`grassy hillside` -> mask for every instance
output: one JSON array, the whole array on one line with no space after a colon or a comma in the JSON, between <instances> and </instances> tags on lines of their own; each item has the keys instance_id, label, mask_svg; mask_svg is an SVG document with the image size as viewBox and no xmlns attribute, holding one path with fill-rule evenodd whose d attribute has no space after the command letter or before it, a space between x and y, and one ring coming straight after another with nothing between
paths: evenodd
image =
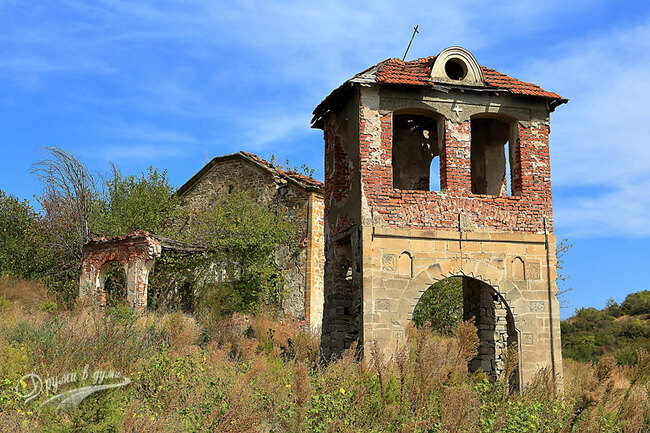
<instances>
[{"instance_id":1,"label":"grassy hillside","mask_svg":"<svg viewBox=\"0 0 650 433\"><path fill-rule=\"evenodd\" d=\"M608 355L614 356L620 365L630 365L636 362L636 353L639 348L650 350L650 291L645 290L627 296L623 302L619 305L611 299L605 309L599 310L595 308L579 308L572 317L562 322L562 333L563 357L581 361L597 361L602 357Z\"/></svg>"},{"instance_id":2,"label":"grassy hillside","mask_svg":"<svg viewBox=\"0 0 650 433\"><path fill-rule=\"evenodd\" d=\"M426 328L408 330L408 339L394 358L388 359L376 345L361 362L350 349L340 360L327 364L320 359L318 337L305 330L301 323L277 319L267 312L254 317L237 315L226 320L204 315L197 319L180 313L149 313L137 317L121 306L98 312L82 304L65 311L48 297L44 287L22 280L0 278L0 432L192 432L196 431L249 432L638 432L650 429L647 388L650 357L642 351L636 367L619 367L613 358L603 357L598 365L565 362L564 395L556 398L551 378L543 371L519 396L507 393L507 380L490 383L484 374L467 374L467 361L476 354L477 340L475 327L462 323L451 337L437 335ZM30 383L20 383L21 376L33 371L44 380L77 371L79 378L76 387L89 384L81 372L88 363L90 371L118 371L133 381L127 386L91 394L77 409L57 412L50 407L40 407L44 396L27 403L14 390L29 390ZM60 391L72 388L70 384L60 386Z\"/></svg>"}]
</instances>

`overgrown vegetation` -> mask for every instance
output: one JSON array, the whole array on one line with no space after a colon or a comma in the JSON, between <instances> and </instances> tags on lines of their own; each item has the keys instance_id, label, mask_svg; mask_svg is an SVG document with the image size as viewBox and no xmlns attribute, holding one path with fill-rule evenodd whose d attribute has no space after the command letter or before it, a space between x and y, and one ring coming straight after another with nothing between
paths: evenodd
<instances>
[{"instance_id":1,"label":"overgrown vegetation","mask_svg":"<svg viewBox=\"0 0 650 433\"><path fill-rule=\"evenodd\" d=\"M650 291L630 294L620 306L611 300L605 310L582 309L562 324L564 356L589 363L565 360L564 394L557 394L555 381L543 370L521 394L509 394L508 373L494 384L484 373L468 374L467 363L477 354L477 329L462 320L462 285L457 277L444 280L425 293L414 312L414 326L407 330L407 339L392 358L386 357L379 346L369 341L362 361L354 346L337 362L322 363L318 338L302 323L279 318L276 308L282 297L283 281L274 254L294 236L291 224L243 191L236 191L191 214L181 206L164 172L151 168L141 175L123 177L115 167L107 180L91 173L80 161L61 149L48 149L48 157L33 166L44 187L37 206L0 192L0 431L98 431L343 432L631 432L650 431L648 392L650 373L650 324ZM178 305L193 312L193 317L163 308L137 316L121 303L110 303L102 313L76 301L82 244L94 236L125 235L136 228L210 247L210 252L188 256L171 254L158 261L150 280L150 306ZM117 370L133 380L129 386L91 395L76 410L59 412L35 402L26 402L15 392L24 373L35 372L44 378L80 371L87 363L92 370ZM116 265L104 287L117 293L124 288L124 271ZM516 355L509 353L506 365L516 366ZM181 299L164 299L170 293L180 293ZM200 304L193 303L199 293Z\"/></svg>"},{"instance_id":2,"label":"overgrown vegetation","mask_svg":"<svg viewBox=\"0 0 650 433\"><path fill-rule=\"evenodd\" d=\"M434 330L441 332L451 332L463 319L463 288L462 277L449 277L434 284L426 291L425 291L415 307L413 315L413 320L416 326L420 327L426 323Z\"/></svg>"},{"instance_id":3,"label":"overgrown vegetation","mask_svg":"<svg viewBox=\"0 0 650 433\"><path fill-rule=\"evenodd\" d=\"M408 339L394 358L387 359L377 345L371 346L364 361L358 361L355 348L348 350L339 361L324 365L320 360L318 338L296 322L279 320L267 311L251 317L236 314L230 318L198 321L181 313L148 313L139 317L118 306L101 313L82 305L55 314L49 310L46 288L23 280L4 277L0 283L0 431L30 432L107 431L144 432L174 431L275 432L637 432L649 429L647 385L650 357L641 351L636 367L620 367L608 356L596 364L565 363L565 396L557 398L551 378L543 371L521 395L509 395L505 379L492 384L483 373L467 373L467 361L475 355L477 346L476 330L469 324L460 324L452 336L440 336L426 326L408 329ZM27 403L13 391L24 374L34 371L44 379L70 372L80 372L88 363L90 370L118 370L133 381L126 387L98 392L85 399L77 409L59 412L39 405L44 397Z\"/></svg>"},{"instance_id":4,"label":"overgrown vegetation","mask_svg":"<svg viewBox=\"0 0 650 433\"><path fill-rule=\"evenodd\" d=\"M100 234L104 236L129 234L135 230L144 230L160 235L172 237L177 233L172 221L185 219L187 213L184 208L180 207L180 199L175 193L175 189L170 185L166 172L150 167L138 176L122 176L117 167L112 166L112 177L103 183L103 189L97 201L97 219L93 231L93 235Z\"/></svg>"},{"instance_id":5,"label":"overgrown vegetation","mask_svg":"<svg viewBox=\"0 0 650 433\"><path fill-rule=\"evenodd\" d=\"M230 194L214 198L209 207L195 211L190 215L191 221L178 235L180 239L209 246L209 253L189 256L168 255L160 260L152 279L153 293L169 291L170 286L179 286L197 293L199 302L193 309L200 314L203 308L224 316L234 312L252 313L264 305L279 305L282 299L284 282L275 255L279 248L291 240L295 233L291 223L258 201L248 192L235 188Z\"/></svg>"},{"instance_id":6,"label":"overgrown vegetation","mask_svg":"<svg viewBox=\"0 0 650 433\"><path fill-rule=\"evenodd\" d=\"M3 229L0 233L0 274L41 280L68 305L72 305L77 294L83 244L95 237L127 234L137 229L209 247L209 253L193 256L169 255L158 261L150 281L149 294L152 307L182 304L187 309L197 309L192 300L199 294L205 308L220 310L224 315L235 311L252 312L265 304L281 302L284 283L274 253L293 236L292 226L245 191L237 190L227 197L215 200L209 207L191 214L182 206L165 172L151 167L139 175L123 176L116 166L111 166L111 175L105 178L91 171L73 155L59 148L48 148L46 158L34 164L31 171L41 180L42 194L37 199L39 210L35 210L29 202L19 200L0 191L0 219ZM109 280L122 278L122 271L118 268L109 273ZM181 293L182 299L170 298L169 293Z\"/></svg>"},{"instance_id":7,"label":"overgrown vegetation","mask_svg":"<svg viewBox=\"0 0 650 433\"><path fill-rule=\"evenodd\" d=\"M562 322L563 356L580 361L596 361L605 356L609 355L614 356L619 364L633 364L637 362L637 350L641 348L650 351L650 291L645 290L635 293L629 294L619 306L612 298L607 303L606 307L601 310L594 308L581 308L570 318Z\"/></svg>"}]
</instances>

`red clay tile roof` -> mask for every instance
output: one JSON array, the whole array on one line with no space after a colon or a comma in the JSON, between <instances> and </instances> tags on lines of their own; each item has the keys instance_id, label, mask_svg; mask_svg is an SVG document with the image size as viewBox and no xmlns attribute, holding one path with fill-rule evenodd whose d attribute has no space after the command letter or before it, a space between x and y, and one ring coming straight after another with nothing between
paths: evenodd
<instances>
[{"instance_id":1,"label":"red clay tile roof","mask_svg":"<svg viewBox=\"0 0 650 433\"><path fill-rule=\"evenodd\" d=\"M389 84L400 84L430 86L434 84L430 79L431 69L436 56L426 57L415 60L404 62L398 59L388 59L378 64L375 75L375 82ZM495 70L481 66L486 85L490 87L506 90L514 94L543 97L550 99L563 99L559 94L547 91L535 84L524 82L501 73Z\"/></svg>"},{"instance_id":2,"label":"red clay tile roof","mask_svg":"<svg viewBox=\"0 0 650 433\"><path fill-rule=\"evenodd\" d=\"M431 56L406 62L395 58L387 59L356 75L331 93L314 111L313 127L318 127L322 121L321 116L327 109L332 98L341 92L353 82L359 82L402 85L409 85L433 87L435 83L430 79L431 70L436 56ZM481 66L486 87L506 91L514 94L535 97L541 97L562 103L568 101L556 93L544 90L540 86L510 77L495 70Z\"/></svg>"},{"instance_id":3,"label":"red clay tile roof","mask_svg":"<svg viewBox=\"0 0 650 433\"><path fill-rule=\"evenodd\" d=\"M291 178L300 183L317 188L323 188L323 183L311 177L295 172L291 171L279 170L280 174L287 177Z\"/></svg>"}]
</instances>

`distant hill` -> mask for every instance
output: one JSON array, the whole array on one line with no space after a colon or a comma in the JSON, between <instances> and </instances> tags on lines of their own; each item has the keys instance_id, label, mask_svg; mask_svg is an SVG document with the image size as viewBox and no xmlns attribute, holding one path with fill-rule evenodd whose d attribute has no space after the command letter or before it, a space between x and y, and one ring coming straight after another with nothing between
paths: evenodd
<instances>
[{"instance_id":1,"label":"distant hill","mask_svg":"<svg viewBox=\"0 0 650 433\"><path fill-rule=\"evenodd\" d=\"M650 291L646 290L635 293L629 294L620 305L612 299L608 300L606 307L602 311L592 307L578 309L573 316L561 322L563 357L581 361L596 361L605 355L615 355L619 364L634 364L636 360L636 349L643 348L650 351Z\"/></svg>"}]
</instances>

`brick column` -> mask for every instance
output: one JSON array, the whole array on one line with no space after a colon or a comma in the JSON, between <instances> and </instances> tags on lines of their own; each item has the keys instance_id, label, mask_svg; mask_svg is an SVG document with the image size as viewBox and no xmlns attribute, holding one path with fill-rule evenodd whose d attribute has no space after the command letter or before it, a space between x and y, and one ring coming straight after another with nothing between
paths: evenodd
<instances>
[{"instance_id":1,"label":"brick column","mask_svg":"<svg viewBox=\"0 0 650 433\"><path fill-rule=\"evenodd\" d=\"M445 126L442 155L441 156L441 189L451 192L461 192L465 194L471 193L471 176L470 153L471 140L470 131L470 123L469 119L458 123L445 118Z\"/></svg>"}]
</instances>

